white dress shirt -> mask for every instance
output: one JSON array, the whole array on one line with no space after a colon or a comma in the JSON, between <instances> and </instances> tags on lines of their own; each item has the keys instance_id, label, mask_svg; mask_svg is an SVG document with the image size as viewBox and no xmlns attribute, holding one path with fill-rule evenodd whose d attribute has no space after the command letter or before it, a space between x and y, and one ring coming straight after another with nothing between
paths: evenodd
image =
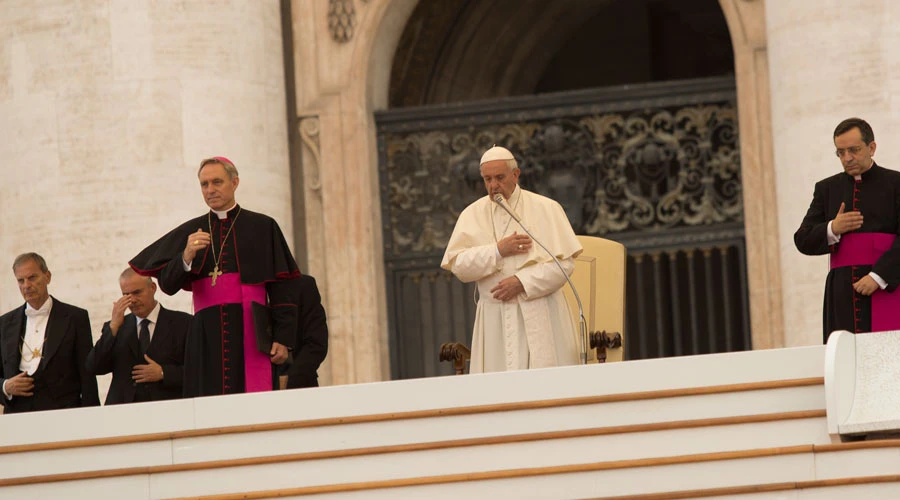
<instances>
[{"instance_id":1,"label":"white dress shirt","mask_svg":"<svg viewBox=\"0 0 900 500\"><path fill-rule=\"evenodd\" d=\"M38 367L43 356L45 336L50 313L52 308L52 298L49 297L39 309L34 309L30 304L26 304L25 312L26 318L26 322L24 340L21 347L21 354L19 367L19 371L26 372L29 377L34 374ZM39 350L42 355L36 356L33 354L33 350Z\"/></svg>"},{"instance_id":2,"label":"white dress shirt","mask_svg":"<svg viewBox=\"0 0 900 500\"><path fill-rule=\"evenodd\" d=\"M52 297L49 297L39 309L32 308L31 305L26 303L25 311L26 319L25 333L21 347L21 353L19 367L20 372L26 372L27 376L32 376L38 368L43 357L46 329L53 303ZM13 397L7 392L5 381L2 388L3 395L9 400ZM41 356L35 356L33 353L35 349L40 349Z\"/></svg>"}]
</instances>

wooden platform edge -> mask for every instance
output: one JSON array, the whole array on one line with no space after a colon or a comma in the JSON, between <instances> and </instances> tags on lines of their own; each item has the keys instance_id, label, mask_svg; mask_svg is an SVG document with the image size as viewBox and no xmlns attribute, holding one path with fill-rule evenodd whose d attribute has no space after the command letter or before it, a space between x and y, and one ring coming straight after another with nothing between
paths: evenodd
<instances>
[{"instance_id":1,"label":"wooden platform edge","mask_svg":"<svg viewBox=\"0 0 900 500\"><path fill-rule=\"evenodd\" d=\"M603 462L597 463L457 474L437 476L316 486L226 494L171 498L170 500L259 500L285 497L358 491L488 480L507 479L545 475L590 472L627 468L707 462L721 460L756 458L812 452L812 445L800 446L669 457L662 459L643 459L623 461L613 463ZM738 486L632 495L595 497L591 500L672 500L802 489L894 482L900 482L900 475L854 477ZM900 448L900 440L894 444Z\"/></svg>"},{"instance_id":2,"label":"wooden platform edge","mask_svg":"<svg viewBox=\"0 0 900 500\"><path fill-rule=\"evenodd\" d=\"M66 449L83 447L127 444L241 433L274 431L351 424L468 415L498 412L531 410L536 409L670 398L812 386L824 384L824 377L806 378L664 390L519 402L399 412L391 412L365 415L234 426L100 438L96 438L29 444L0 446L0 455L5 454Z\"/></svg>"},{"instance_id":3,"label":"wooden platform edge","mask_svg":"<svg viewBox=\"0 0 900 500\"><path fill-rule=\"evenodd\" d=\"M0 479L0 487L129 476L142 474L146 475L262 465L302 461L343 458L406 452L519 443L547 440L579 438L607 435L659 431L804 419L825 418L825 410L807 410L793 412L698 419L690 420L614 426L473 438L360 448L335 450L189 463L52 474ZM813 451L813 445L803 446L804 451ZM652 461L658 459L641 459L653 465ZM668 460L672 457L664 457L658 460ZM603 462L611 465L618 462ZM755 449L746 453L756 453ZM628 461L629 465L638 462Z\"/></svg>"}]
</instances>

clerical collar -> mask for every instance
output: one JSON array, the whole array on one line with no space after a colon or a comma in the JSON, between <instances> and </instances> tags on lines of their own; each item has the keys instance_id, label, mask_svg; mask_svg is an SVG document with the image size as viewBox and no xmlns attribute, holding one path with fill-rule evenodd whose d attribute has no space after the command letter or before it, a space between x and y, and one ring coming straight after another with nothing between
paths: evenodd
<instances>
[{"instance_id":1,"label":"clerical collar","mask_svg":"<svg viewBox=\"0 0 900 500\"><path fill-rule=\"evenodd\" d=\"M219 211L211 209L212 212L216 214L219 219L234 218L232 217L235 214L229 213L235 211L238 207L237 203L227 210L223 211Z\"/></svg>"},{"instance_id":2,"label":"clerical collar","mask_svg":"<svg viewBox=\"0 0 900 500\"><path fill-rule=\"evenodd\" d=\"M141 321L144 319L148 319L151 323L156 324L160 310L160 303L157 301L155 306L147 316L146 318L142 318L135 315L138 326L140 326Z\"/></svg>"},{"instance_id":3,"label":"clerical collar","mask_svg":"<svg viewBox=\"0 0 900 500\"><path fill-rule=\"evenodd\" d=\"M47 300L44 303L40 308L34 309L31 305L26 302L26 311L33 311L39 314L48 314L52 308L53 301L51 296L48 296Z\"/></svg>"},{"instance_id":4,"label":"clerical collar","mask_svg":"<svg viewBox=\"0 0 900 500\"><path fill-rule=\"evenodd\" d=\"M859 181L865 176L869 173L873 171L874 167L878 165L873 161L872 165L866 170L860 174L855 176L854 175L854 180Z\"/></svg>"},{"instance_id":5,"label":"clerical collar","mask_svg":"<svg viewBox=\"0 0 900 500\"><path fill-rule=\"evenodd\" d=\"M510 205L515 205L521 193L518 184L516 184L516 185L513 192L507 201Z\"/></svg>"}]
</instances>

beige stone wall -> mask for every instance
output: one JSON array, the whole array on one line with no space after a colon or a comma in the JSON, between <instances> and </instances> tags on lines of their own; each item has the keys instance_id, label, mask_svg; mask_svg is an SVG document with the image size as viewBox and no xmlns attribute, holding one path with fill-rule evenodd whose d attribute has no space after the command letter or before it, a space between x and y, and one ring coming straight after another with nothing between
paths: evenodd
<instances>
[{"instance_id":1,"label":"beige stone wall","mask_svg":"<svg viewBox=\"0 0 900 500\"><path fill-rule=\"evenodd\" d=\"M787 346L821 343L823 287L828 268L827 257L807 257L794 248L793 235L811 202L814 182L841 171L840 161L834 156L833 129L842 119L852 116L864 117L873 127L878 148L874 159L886 167L900 170L900 150L895 139L900 131L897 96L900 92L900 58L896 49L900 44L900 32L896 28L900 13L900 2L873 0L829 3L826 9L819 0L766 1L772 100L772 131L779 216L777 230L781 243L781 265L784 288L784 317Z\"/></svg>"},{"instance_id":2,"label":"beige stone wall","mask_svg":"<svg viewBox=\"0 0 900 500\"><path fill-rule=\"evenodd\" d=\"M117 276L134 254L175 225L206 210L195 178L200 159L217 154L231 157L242 174L236 199L248 208L272 215L289 236L292 231L280 9L278 0L167 1L133 0L56 0L22 1L2 0L0 4L0 164L0 307L4 312L23 303L9 267L15 255L33 250L45 256L53 274L51 294L89 310L96 334L109 315L112 301L119 295ZM168 307L190 311L190 296L183 293L160 300Z\"/></svg>"}]
</instances>

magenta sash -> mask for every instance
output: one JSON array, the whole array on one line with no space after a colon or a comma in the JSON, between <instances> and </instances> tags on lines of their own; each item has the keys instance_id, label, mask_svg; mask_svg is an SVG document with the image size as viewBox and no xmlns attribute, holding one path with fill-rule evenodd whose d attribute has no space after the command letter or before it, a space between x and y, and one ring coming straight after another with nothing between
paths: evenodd
<instances>
[{"instance_id":1,"label":"magenta sash","mask_svg":"<svg viewBox=\"0 0 900 500\"><path fill-rule=\"evenodd\" d=\"M266 304L267 296L264 284L254 285L241 284L239 273L229 273L218 276L215 287L211 286L211 278L206 278L192 282L193 301L195 314L209 307L227 304L241 304L243 313L243 335L245 386L245 392L272 391L272 368L271 361L268 355L259 351L257 347L252 311L252 302Z\"/></svg>"},{"instance_id":2,"label":"magenta sash","mask_svg":"<svg viewBox=\"0 0 900 500\"><path fill-rule=\"evenodd\" d=\"M871 266L891 247L897 235L886 233L847 233L842 236L836 251L830 255L830 269L849 266ZM877 290L871 297L871 323L872 331L887 331L900 329L900 293L890 293L883 290Z\"/></svg>"}]
</instances>

